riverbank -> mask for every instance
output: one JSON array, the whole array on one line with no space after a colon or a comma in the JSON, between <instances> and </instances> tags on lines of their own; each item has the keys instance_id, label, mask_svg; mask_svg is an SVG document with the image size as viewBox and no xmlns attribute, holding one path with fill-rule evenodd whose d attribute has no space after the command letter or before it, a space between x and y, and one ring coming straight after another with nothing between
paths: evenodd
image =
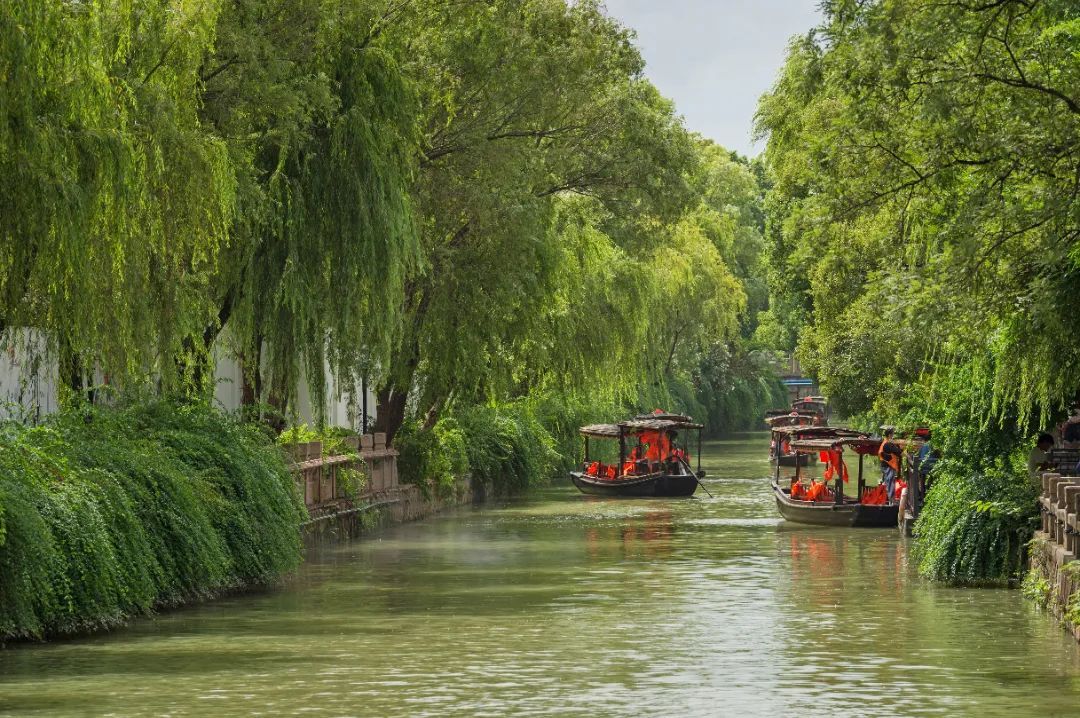
<instances>
[{"instance_id":1,"label":"riverbank","mask_svg":"<svg viewBox=\"0 0 1080 718\"><path fill-rule=\"evenodd\" d=\"M37 639L108 629L163 608L193 603L234 591L272 584L301 564L300 526L307 518L282 453L259 427L247 424L204 405L157 401L108 408L83 406L54 415L37 427L11 422L0 425L0 640Z\"/></svg>"},{"instance_id":2,"label":"riverbank","mask_svg":"<svg viewBox=\"0 0 1080 718\"><path fill-rule=\"evenodd\" d=\"M48 639L111 629L159 611L277 584L300 566L306 549L358 536L377 527L416 520L474 499L473 487L467 475L435 490L398 482L397 453L379 436L349 437L340 442L344 451L323 456L321 441L280 449L262 426L248 424L206 406L152 402L114 408L88 407L60 413L34 427L12 422L0 425L0 641Z\"/></svg>"}]
</instances>

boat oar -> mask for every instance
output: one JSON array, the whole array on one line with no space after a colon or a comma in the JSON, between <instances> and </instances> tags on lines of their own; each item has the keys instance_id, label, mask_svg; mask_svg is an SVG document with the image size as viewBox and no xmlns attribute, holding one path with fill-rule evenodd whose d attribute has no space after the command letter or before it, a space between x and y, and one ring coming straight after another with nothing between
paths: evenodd
<instances>
[{"instance_id":1,"label":"boat oar","mask_svg":"<svg viewBox=\"0 0 1080 718\"><path fill-rule=\"evenodd\" d=\"M711 498L716 498L709 491L697 475L695 473L695 478L698 484L707 494Z\"/></svg>"}]
</instances>

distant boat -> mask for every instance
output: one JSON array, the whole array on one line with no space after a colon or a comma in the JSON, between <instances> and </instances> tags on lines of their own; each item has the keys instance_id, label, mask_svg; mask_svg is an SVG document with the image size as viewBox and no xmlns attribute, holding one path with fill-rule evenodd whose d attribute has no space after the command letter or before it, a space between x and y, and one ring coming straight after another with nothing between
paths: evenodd
<instances>
[{"instance_id":1,"label":"distant boat","mask_svg":"<svg viewBox=\"0 0 1080 718\"><path fill-rule=\"evenodd\" d=\"M795 466L797 462L804 467L812 460L809 454L798 454L790 450L788 443L790 437L789 433L784 430L790 427L810 427L815 425L816 416L811 414L804 414L794 411L789 412L771 411L766 414L765 422L771 429L770 446L770 461L775 461L781 466Z\"/></svg>"},{"instance_id":2,"label":"distant boat","mask_svg":"<svg viewBox=\"0 0 1080 718\"><path fill-rule=\"evenodd\" d=\"M580 432L584 439L584 460L581 471L570 471L570 479L582 493L605 496L648 497L685 497L694 494L705 472L700 470L701 434L702 424L694 423L691 417L658 411L615 424L600 424L581 427ZM589 440L618 441L618 463L606 463L591 457ZM678 443L679 432L697 431L697 472L691 468L688 447Z\"/></svg>"}]
</instances>

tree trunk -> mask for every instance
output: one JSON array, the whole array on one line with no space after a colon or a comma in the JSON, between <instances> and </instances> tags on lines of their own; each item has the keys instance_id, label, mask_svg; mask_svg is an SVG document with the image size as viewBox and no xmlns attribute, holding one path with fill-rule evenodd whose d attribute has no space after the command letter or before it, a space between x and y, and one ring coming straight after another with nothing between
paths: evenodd
<instances>
[{"instance_id":1,"label":"tree trunk","mask_svg":"<svg viewBox=\"0 0 1080 718\"><path fill-rule=\"evenodd\" d=\"M377 413L374 431L379 432L386 432L387 445L392 445L393 440L404 422L408 392L404 390L397 390L389 384L379 389L376 396Z\"/></svg>"},{"instance_id":2,"label":"tree trunk","mask_svg":"<svg viewBox=\"0 0 1080 718\"><path fill-rule=\"evenodd\" d=\"M83 397L85 388L83 367L81 359L72 349L66 338L61 337L59 342L58 373L61 384L69 390L72 396Z\"/></svg>"}]
</instances>

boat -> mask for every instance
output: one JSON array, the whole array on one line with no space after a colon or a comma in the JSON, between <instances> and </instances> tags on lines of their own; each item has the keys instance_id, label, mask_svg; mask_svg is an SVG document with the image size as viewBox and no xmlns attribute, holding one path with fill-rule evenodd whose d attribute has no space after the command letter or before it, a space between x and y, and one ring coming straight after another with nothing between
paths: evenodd
<instances>
[{"instance_id":1,"label":"boat","mask_svg":"<svg viewBox=\"0 0 1080 718\"><path fill-rule=\"evenodd\" d=\"M828 403L826 398L821 396L809 396L792 402L791 407L792 411L802 414L808 414L816 417L815 424L823 426L828 425L830 414Z\"/></svg>"},{"instance_id":2,"label":"boat","mask_svg":"<svg viewBox=\"0 0 1080 718\"><path fill-rule=\"evenodd\" d=\"M778 465L772 487L778 510L785 520L798 523L831 526L870 527L896 527L898 520L898 503L884 501L884 489L877 486L867 488L864 473L864 457L869 454L875 459L882 439L837 427L807 427L803 435L792 438L790 448L797 453L820 453L827 459L826 482L811 482L810 491L801 482L800 468L797 464L795 474L787 486L783 485ZM859 456L857 492L856 497L844 496L844 479L848 472L842 456L846 448ZM827 486L830 474L835 483L830 491ZM918 439L901 444L914 446ZM797 496L793 497L792 492L797 488Z\"/></svg>"},{"instance_id":3,"label":"boat","mask_svg":"<svg viewBox=\"0 0 1080 718\"><path fill-rule=\"evenodd\" d=\"M810 454L799 454L790 450L786 441L788 437L787 433L781 430L790 427L809 427L814 425L816 416L811 414L803 414L796 411L787 412L772 410L766 412L765 422L771 429L770 445L770 461L776 462L781 466L794 466L798 463L805 466L813 460Z\"/></svg>"},{"instance_id":4,"label":"boat","mask_svg":"<svg viewBox=\"0 0 1080 718\"><path fill-rule=\"evenodd\" d=\"M658 410L650 414L644 414L616 424L600 424L581 427L579 431L584 440L584 459L581 470L569 472L571 480L582 493L605 496L640 497L685 497L693 495L705 474L700 468L702 425L694 422L691 417L668 413ZM618 441L618 463L606 463L591 456L591 440ZM687 447L678 445L679 432L697 431L697 471L691 468Z\"/></svg>"}]
</instances>

